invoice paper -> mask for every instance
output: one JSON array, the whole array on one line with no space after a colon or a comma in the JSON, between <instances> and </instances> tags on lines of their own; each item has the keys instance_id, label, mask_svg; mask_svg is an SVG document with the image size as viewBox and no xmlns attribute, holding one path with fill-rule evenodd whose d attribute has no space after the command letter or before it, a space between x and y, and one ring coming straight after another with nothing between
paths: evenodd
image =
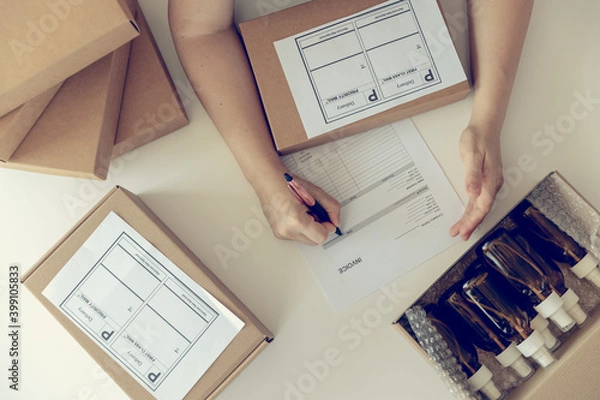
<instances>
[{"instance_id":1,"label":"invoice paper","mask_svg":"<svg viewBox=\"0 0 600 400\"><path fill-rule=\"evenodd\" d=\"M451 40L436 0L392 0L356 14L275 42L277 53L308 138L314 137L423 96L467 80Z\"/></svg>"},{"instance_id":2,"label":"invoice paper","mask_svg":"<svg viewBox=\"0 0 600 400\"><path fill-rule=\"evenodd\" d=\"M162 400L183 398L244 326L243 322L175 265L120 217L112 211L43 291L45 296L155 398Z\"/></svg>"},{"instance_id":3,"label":"invoice paper","mask_svg":"<svg viewBox=\"0 0 600 400\"><path fill-rule=\"evenodd\" d=\"M291 172L321 187L341 203L342 236L331 235L324 244L316 247L300 245L304 255L322 289L335 310L340 311L416 267L457 242L459 238L451 238L448 232L453 223L459 220L465 208L409 118L371 131L282 157L285 164Z\"/></svg>"}]
</instances>

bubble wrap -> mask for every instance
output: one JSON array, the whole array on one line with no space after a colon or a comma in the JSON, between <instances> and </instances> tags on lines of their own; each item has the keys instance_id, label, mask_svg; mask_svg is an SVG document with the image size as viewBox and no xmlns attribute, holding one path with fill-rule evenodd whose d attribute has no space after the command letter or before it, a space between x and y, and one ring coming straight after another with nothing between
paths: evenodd
<instances>
[{"instance_id":1,"label":"bubble wrap","mask_svg":"<svg viewBox=\"0 0 600 400\"><path fill-rule=\"evenodd\" d=\"M466 374L462 370L452 352L442 337L431 323L426 317L426 313L421 306L415 306L407 310L405 314L413 331L415 334L421 346L428 354L430 358L434 363L438 374L445 383L449 390L456 398L464 400L481 400L481 396L472 389L468 383Z\"/></svg>"},{"instance_id":2,"label":"bubble wrap","mask_svg":"<svg viewBox=\"0 0 600 400\"><path fill-rule=\"evenodd\" d=\"M595 257L600 259L600 239L598 232L600 225L600 215L587 203L557 174L551 174L540 183L531 193L527 199L547 217Z\"/></svg>"}]
</instances>

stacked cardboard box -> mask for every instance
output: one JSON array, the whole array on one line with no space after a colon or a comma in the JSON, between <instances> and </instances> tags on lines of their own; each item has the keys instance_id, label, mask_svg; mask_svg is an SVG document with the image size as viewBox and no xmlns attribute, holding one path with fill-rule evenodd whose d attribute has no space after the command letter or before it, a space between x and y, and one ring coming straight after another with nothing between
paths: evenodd
<instances>
[{"instance_id":1,"label":"stacked cardboard box","mask_svg":"<svg viewBox=\"0 0 600 400\"><path fill-rule=\"evenodd\" d=\"M14 57L0 63L0 69L6 78L0 84L0 167L86 178L106 179L111 159L184 126L188 121L184 110L148 25L135 0L113 0L99 4L84 3L73 5L69 1L50 3L32 0L29 7L20 7L3 26L2 34L10 38L23 38L27 43L14 39L9 40ZM158 123L146 124L147 115L160 115ZM21 32L24 20L30 31Z\"/></svg>"},{"instance_id":2,"label":"stacked cardboard box","mask_svg":"<svg viewBox=\"0 0 600 400\"><path fill-rule=\"evenodd\" d=\"M133 399L154 399L156 395L139 381L127 366L121 362L84 332L83 328L70 319L55 304L51 302L44 291L70 260L84 245L109 214L116 214L173 263L180 271L200 286L244 323L243 327L235 336L232 341L203 374L183 398L188 399L214 399L267 345L273 338L272 334L242 302L209 270L137 196L121 187L116 187L84 216L79 222L22 277L23 283L34 295L120 387ZM154 330L149 340L161 340ZM128 269L127 262L122 262L123 271ZM169 394L161 398L175 398ZM160 261L153 267L157 269Z\"/></svg>"}]
</instances>

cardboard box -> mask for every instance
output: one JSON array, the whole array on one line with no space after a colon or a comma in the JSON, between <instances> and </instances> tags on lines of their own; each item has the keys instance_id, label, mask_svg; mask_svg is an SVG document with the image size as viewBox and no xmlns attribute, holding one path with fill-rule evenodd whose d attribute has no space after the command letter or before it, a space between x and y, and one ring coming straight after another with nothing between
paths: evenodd
<instances>
[{"instance_id":1,"label":"cardboard box","mask_svg":"<svg viewBox=\"0 0 600 400\"><path fill-rule=\"evenodd\" d=\"M0 117L0 161L5 162L9 159L35 123L52 99L60 87L61 83L43 93L2 117Z\"/></svg>"},{"instance_id":2,"label":"cardboard box","mask_svg":"<svg viewBox=\"0 0 600 400\"><path fill-rule=\"evenodd\" d=\"M4 115L38 95L54 86L125 44L139 34L131 13L120 0L97 1L50 0L28 0L24 2L3 1L0 17L0 35L3 46L0 61L0 116Z\"/></svg>"},{"instance_id":3,"label":"cardboard box","mask_svg":"<svg viewBox=\"0 0 600 400\"><path fill-rule=\"evenodd\" d=\"M596 312L589 321L569 338L568 342L564 343L556 352L558 359L557 364L548 370L538 370L530 380L524 385L515 389L510 395L510 399L519 400L544 400L555 399L586 400L598 398L600 393L600 380L598 379L600 350L600 312Z\"/></svg>"},{"instance_id":4,"label":"cardboard box","mask_svg":"<svg viewBox=\"0 0 600 400\"><path fill-rule=\"evenodd\" d=\"M126 70L130 47L128 43L114 52L108 55L66 80L49 105L9 160L0 166L14 169L84 178L106 179L117 126Z\"/></svg>"},{"instance_id":5,"label":"cardboard box","mask_svg":"<svg viewBox=\"0 0 600 400\"><path fill-rule=\"evenodd\" d=\"M226 286L207 268L200 261L138 197L122 188L116 187L86 215L46 254L23 276L22 280L24 284L62 325L129 396L135 399L150 399L155 398L123 369L42 294L43 290L110 212L114 212L129 224L192 279L206 290L246 324L225 350L185 397L185 399L211 399L216 397L232 379L240 373L242 369L264 349L268 342L272 340L272 335Z\"/></svg>"},{"instance_id":6,"label":"cardboard box","mask_svg":"<svg viewBox=\"0 0 600 400\"><path fill-rule=\"evenodd\" d=\"M438 91L428 94L374 115L340 127L332 129L321 135L311 138L306 131L277 53L274 42L319 26L359 12L383 2L383 0L315 0L249 21L241 23L239 27L251 64L277 150L283 155L361 132L380 126L457 101L466 97L470 89L466 77L459 83ZM323 119L325 114L321 115L315 112L314 118ZM449 46L454 53L454 46ZM315 97L318 89L314 89Z\"/></svg>"},{"instance_id":7,"label":"cardboard box","mask_svg":"<svg viewBox=\"0 0 600 400\"><path fill-rule=\"evenodd\" d=\"M551 323L551 331L564 344L553 353L559 359L555 364L546 369L539 367L531 378L524 381L501 366L491 354L478 349L479 359L493 372L493 379L499 389L508 394L508 399L521 400L561 399L586 400L597 398L600 391L600 382L596 377L600 370L599 353L600 339L600 290L587 281L577 279L572 272L561 266L566 286L574 290L580 297L580 305L591 317L581 326L563 334ZM579 224L579 228L583 234L597 224L600 216L597 210L591 205L557 172L552 172L525 197L535 206L540 208L540 203L550 207L560 207L561 213ZM439 278L412 304L408 308L418 305L422 307L428 304L437 302L441 295L463 277L463 273L476 257L475 250L480 247L489 235L499 227L510 229L511 224L510 219L505 217L475 244ZM429 358L426 352L422 349L413 335L405 313L393 324L400 332L424 357Z\"/></svg>"},{"instance_id":8,"label":"cardboard box","mask_svg":"<svg viewBox=\"0 0 600 400\"><path fill-rule=\"evenodd\" d=\"M188 119L184 108L147 22L140 8L137 9L136 20L140 29L140 36L132 41L129 63L126 77L120 116L112 156L114 158L174 131L188 124Z\"/></svg>"}]
</instances>

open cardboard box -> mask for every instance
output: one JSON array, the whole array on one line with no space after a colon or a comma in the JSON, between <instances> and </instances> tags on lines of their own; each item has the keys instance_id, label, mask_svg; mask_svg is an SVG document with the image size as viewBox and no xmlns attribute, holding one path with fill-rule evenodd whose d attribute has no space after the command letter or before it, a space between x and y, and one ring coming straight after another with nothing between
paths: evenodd
<instances>
[{"instance_id":1,"label":"open cardboard box","mask_svg":"<svg viewBox=\"0 0 600 400\"><path fill-rule=\"evenodd\" d=\"M48 252L22 277L23 283L60 323L129 396L134 399L153 399L154 397L102 348L87 335L46 297L42 292L108 215L113 212L130 225L188 276L197 283L245 323L242 329L186 395L184 399L212 399L259 354L272 339L272 334L244 305L169 229L137 196L121 187L116 187L94 207Z\"/></svg>"},{"instance_id":2,"label":"open cardboard box","mask_svg":"<svg viewBox=\"0 0 600 400\"><path fill-rule=\"evenodd\" d=\"M586 280L580 280L571 272L561 266L565 279L565 285L575 291L580 297L580 305L590 316L582 326L574 328L564 334L550 322L551 330L563 344L553 353L559 361L545 369L539 367L530 379L524 380L499 364L491 353L484 352L478 349L479 359L493 372L495 385L510 399L527 400L556 399L587 400L598 397L600 392L600 380L596 378L600 370L600 313L597 309L600 302L600 290ZM547 210L559 211L564 220L576 225L580 229L567 231L580 245L597 257L591 245L590 232L596 232L600 224L600 213L591 205L557 172L553 172L544 178L525 198L548 217ZM511 220L506 216L492 229L477 242L418 298L409 308L418 305L422 307L436 302L445 291L461 279L466 269L476 257L476 249L481 246L488 236L499 227L510 229ZM430 359L425 351L418 343L404 313L395 323L396 328L426 357Z\"/></svg>"},{"instance_id":3,"label":"open cardboard box","mask_svg":"<svg viewBox=\"0 0 600 400\"><path fill-rule=\"evenodd\" d=\"M408 101L359 120L337 127L338 120L329 121L326 132L314 137L308 135L292 91L275 47L274 42L355 14L374 6L397 7L414 7L410 2L385 2L381 0L314 0L266 16L241 23L239 27L260 94L276 148L282 154L287 154L365 131L421 113L465 98L471 89L466 77L460 68L461 80L450 86L421 96L418 86L415 93L412 89L400 97L407 96ZM358 83L359 75L353 75L353 81L345 81L348 88L358 87L347 92L353 92L352 97L357 104L364 101L368 103L363 107L371 107L371 86ZM396 74L385 78L380 74L373 72L373 83L377 80L377 89L384 93L383 85L400 84ZM432 64L439 63L438 56L449 57L456 52L453 41L437 53L431 56ZM333 103L346 110L349 103L345 95L339 95ZM427 9L428 18L438 11L426 7L436 7L436 1L422 2L422 7ZM354 54L313 69L314 71L341 62L356 58ZM327 112L314 109L310 114L310 119L324 119ZM372 48L364 45L365 54L405 38L399 38ZM393 50L394 54L399 53L410 60L410 53L414 47L401 47L401 51ZM438 26L435 33L424 30L424 47L428 46L429 35L438 35L440 30ZM319 95L319 86L314 86L314 94L302 93L302 98L323 97ZM378 33L377 38L391 35L394 28L389 26ZM372 18L383 21L388 18L387 11L382 9L382 14ZM308 72L304 70L294 74L294 81L303 78ZM388 60L382 68L397 64ZM328 99L318 106L324 111ZM398 26L407 21L403 19L395 22ZM336 52L345 45L334 48L331 52ZM371 58L365 59L365 63L371 63ZM411 61L413 69L417 62ZM407 36L422 35L414 33ZM333 39L328 37L322 42ZM365 71L364 63L360 68ZM310 81L305 87L311 87ZM415 77L413 81L422 79ZM347 35L344 31L340 36Z\"/></svg>"}]
</instances>

